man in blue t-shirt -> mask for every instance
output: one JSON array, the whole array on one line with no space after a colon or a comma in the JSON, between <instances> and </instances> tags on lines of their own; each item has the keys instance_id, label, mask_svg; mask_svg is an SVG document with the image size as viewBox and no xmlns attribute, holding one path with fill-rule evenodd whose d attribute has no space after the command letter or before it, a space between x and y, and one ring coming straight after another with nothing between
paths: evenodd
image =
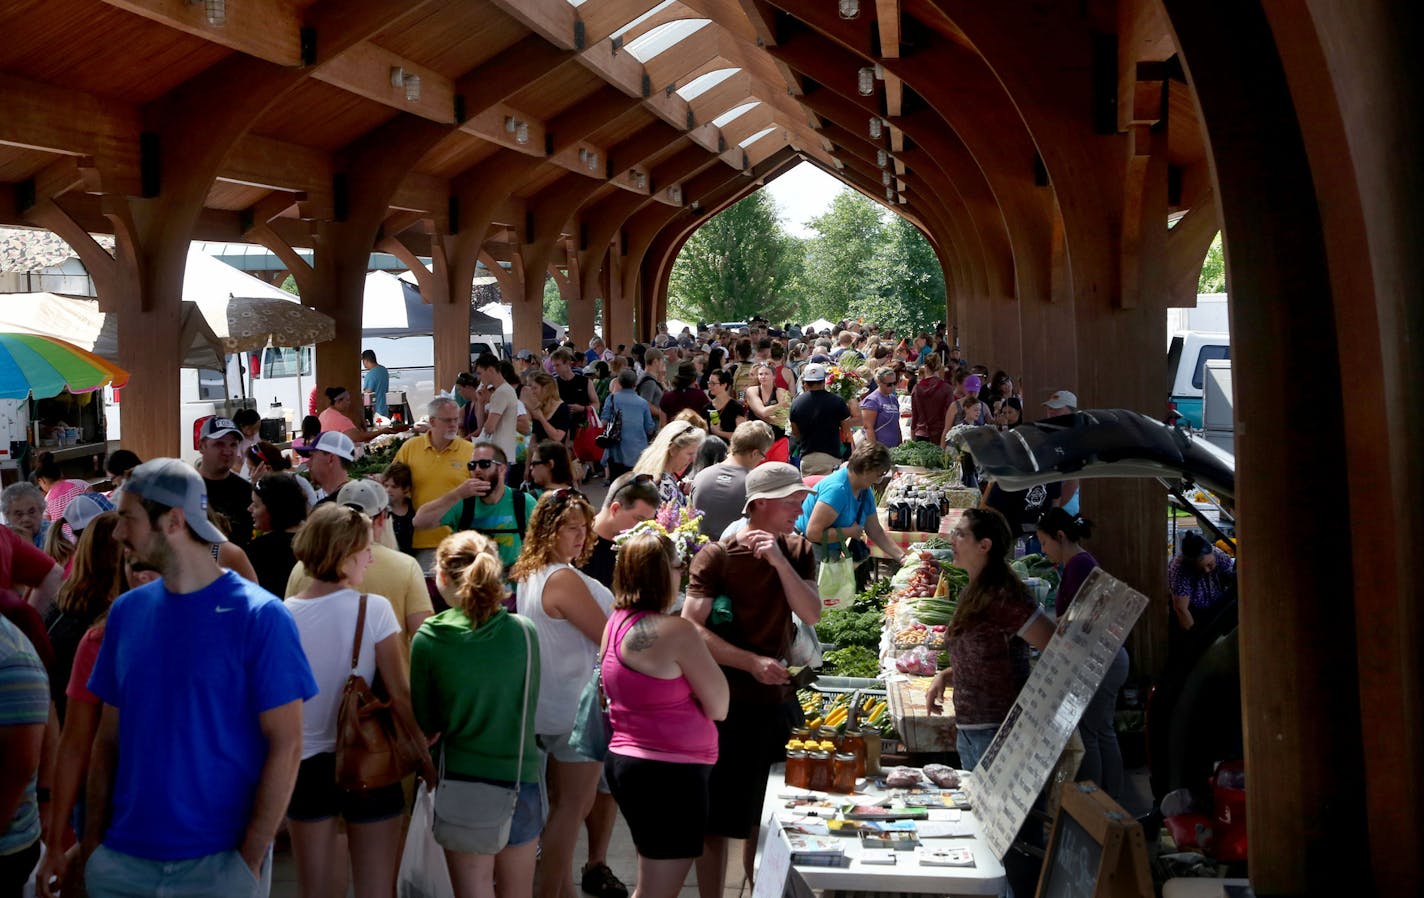
<instances>
[{"instance_id":1,"label":"man in blue t-shirt","mask_svg":"<svg viewBox=\"0 0 1424 898\"><path fill-rule=\"evenodd\" d=\"M108 614L105 637L88 687L104 703L90 767L82 859L89 894L97 897L141 894L266 895L270 888L272 840L285 813L295 781L302 745L302 703L318 691L292 619L281 600L218 565L211 548L225 537L207 518L205 485L195 469L176 459L156 459L135 468L120 493L115 537L134 560L159 569L163 579L120 595Z\"/></svg>"},{"instance_id":2,"label":"man in blue t-shirt","mask_svg":"<svg viewBox=\"0 0 1424 898\"><path fill-rule=\"evenodd\" d=\"M365 371L362 382L362 391L370 396L374 412L383 417L389 417L387 398L389 387L389 373L386 367L378 363L375 351L367 349L362 352L361 361Z\"/></svg>"}]
</instances>

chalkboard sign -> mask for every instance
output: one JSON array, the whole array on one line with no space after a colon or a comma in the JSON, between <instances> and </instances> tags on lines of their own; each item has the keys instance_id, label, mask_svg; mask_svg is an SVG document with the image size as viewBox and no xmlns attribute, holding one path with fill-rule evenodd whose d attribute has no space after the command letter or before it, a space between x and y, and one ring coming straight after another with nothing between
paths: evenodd
<instances>
[{"instance_id":1,"label":"chalkboard sign","mask_svg":"<svg viewBox=\"0 0 1424 898\"><path fill-rule=\"evenodd\" d=\"M1092 898L1102 862L1103 845L1092 837L1073 816L1062 816L1057 824L1052 842L1046 855L1042 882L1039 892L1040 898Z\"/></svg>"},{"instance_id":2,"label":"chalkboard sign","mask_svg":"<svg viewBox=\"0 0 1424 898\"><path fill-rule=\"evenodd\" d=\"M1153 893L1146 858L1145 839L1139 824L1092 783L1075 783L1064 789L1060 808L1055 818L1036 898L1151 898Z\"/></svg>"}]
</instances>

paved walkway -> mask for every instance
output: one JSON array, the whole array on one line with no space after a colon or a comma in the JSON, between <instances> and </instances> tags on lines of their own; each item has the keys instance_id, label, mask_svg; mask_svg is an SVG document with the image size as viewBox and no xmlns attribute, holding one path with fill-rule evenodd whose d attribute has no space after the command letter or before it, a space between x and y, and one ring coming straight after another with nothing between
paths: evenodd
<instances>
[{"instance_id":1,"label":"paved walkway","mask_svg":"<svg viewBox=\"0 0 1424 898\"><path fill-rule=\"evenodd\" d=\"M616 824L609 852L608 863L612 870L629 888L631 894L636 882L636 853L626 825L620 816ZM274 858L271 898L300 898L294 861L288 851L279 851ZM734 843L729 849L729 867L724 898L743 898L744 878L740 869L741 843ZM686 884L678 898L697 898L695 874L690 873ZM586 855L586 836L581 832L575 855L577 868L581 868ZM348 896L355 894L348 889Z\"/></svg>"}]
</instances>

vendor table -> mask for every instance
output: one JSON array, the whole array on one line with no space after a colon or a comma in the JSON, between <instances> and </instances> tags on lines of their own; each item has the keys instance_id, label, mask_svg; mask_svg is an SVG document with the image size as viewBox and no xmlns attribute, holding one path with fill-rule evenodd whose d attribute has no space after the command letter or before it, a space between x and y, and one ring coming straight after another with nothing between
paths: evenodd
<instances>
[{"instance_id":1,"label":"vendor table","mask_svg":"<svg viewBox=\"0 0 1424 898\"><path fill-rule=\"evenodd\" d=\"M921 866L913 850L896 852L897 863L890 865L866 864L860 860L861 850L859 839L852 837L838 837L845 845L845 853L852 863L845 867L798 865L793 867L811 889L844 892L930 893L940 895L962 896L999 894L1005 882L1005 870L983 840L981 831L971 812L963 812L961 820L971 823L972 837L928 840L929 844L968 849L973 852L975 864L971 867ZM784 838L775 822L776 811L784 809L785 801L777 796L787 790L780 765L776 765L770 774L764 799L761 834L762 843L758 845L757 864L758 870L766 838Z\"/></svg>"}]
</instances>

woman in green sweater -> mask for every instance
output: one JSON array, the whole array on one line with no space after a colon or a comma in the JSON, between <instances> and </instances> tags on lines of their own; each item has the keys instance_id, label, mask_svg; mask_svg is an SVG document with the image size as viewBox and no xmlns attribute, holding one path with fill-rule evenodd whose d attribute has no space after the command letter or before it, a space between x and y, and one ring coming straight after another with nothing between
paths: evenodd
<instances>
[{"instance_id":1,"label":"woman in green sweater","mask_svg":"<svg viewBox=\"0 0 1424 898\"><path fill-rule=\"evenodd\" d=\"M415 715L425 733L439 733L441 781L436 793L434 835L445 851L457 898L527 898L532 892L538 839L548 810L540 785L538 748L535 743L535 705L539 691L538 641L529 623L500 606L506 592L496 547L489 538L469 530L447 537L437 550L437 584L451 608L425 622L414 638L411 651L411 688Z\"/></svg>"}]
</instances>

